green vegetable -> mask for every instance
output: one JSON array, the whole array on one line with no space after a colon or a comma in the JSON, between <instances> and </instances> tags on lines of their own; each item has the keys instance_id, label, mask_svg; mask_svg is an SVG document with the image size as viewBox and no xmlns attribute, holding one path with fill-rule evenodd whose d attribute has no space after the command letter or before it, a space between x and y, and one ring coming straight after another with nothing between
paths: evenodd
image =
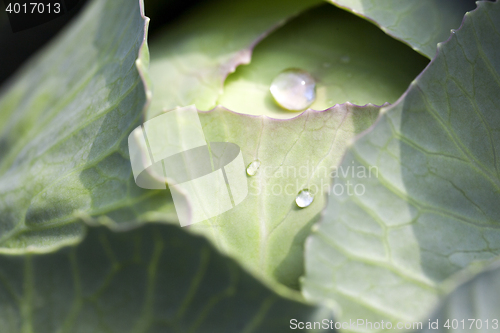
<instances>
[{"instance_id":1,"label":"green vegetable","mask_svg":"<svg viewBox=\"0 0 500 333\"><path fill-rule=\"evenodd\" d=\"M464 319L493 320L498 313L497 257L500 253L500 168L499 164L500 6L497 2L479 2L475 11L473 3L465 0L379 1L205 0L154 33L149 62L148 23L141 0L93 0L79 18L22 69L0 92L0 332L284 332L304 324L303 332L327 330L323 324L361 319L377 322L422 321L426 330L428 320ZM162 112L195 104L207 142L233 142L240 147L247 170L248 198L232 209L209 220L180 229L170 191L178 191L175 185L164 191L141 189L135 184L129 159L128 137L133 129ZM276 75L290 67L309 72L316 82L316 101L304 113L284 111L273 101L269 88ZM366 329L341 326L341 331L360 331ZM464 25L449 38L451 29L458 29L465 13ZM474 294L476 309L471 306L468 296Z\"/></svg>"}]
</instances>

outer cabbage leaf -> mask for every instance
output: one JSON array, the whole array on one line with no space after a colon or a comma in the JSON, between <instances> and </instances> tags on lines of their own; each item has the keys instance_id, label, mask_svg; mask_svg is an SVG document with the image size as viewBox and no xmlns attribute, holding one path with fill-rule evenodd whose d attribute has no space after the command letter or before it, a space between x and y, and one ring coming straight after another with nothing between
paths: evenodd
<instances>
[{"instance_id":1,"label":"outer cabbage leaf","mask_svg":"<svg viewBox=\"0 0 500 333\"><path fill-rule=\"evenodd\" d=\"M176 220L168 193L142 190L135 185L128 157L127 138L130 131L141 123L141 112L146 101L144 85L135 64L140 50L139 68L147 66L148 54L145 42L147 20L141 15L140 0L104 1L91 2L76 22L24 68L4 90L0 97L0 111L9 120L0 123L0 246L23 249L27 246L44 247L67 241L71 242L80 237L83 230L75 215L108 216L120 222L135 220L154 210L165 219Z\"/></svg>"},{"instance_id":2,"label":"outer cabbage leaf","mask_svg":"<svg viewBox=\"0 0 500 333\"><path fill-rule=\"evenodd\" d=\"M381 105L387 102L393 103L402 95L411 82L427 64L428 60L405 45L386 35L375 26L347 12L326 4L302 14L268 36L255 47L250 64L238 67L235 73L230 75L224 84L224 91L217 103L236 112L259 115L263 114L275 118L293 118L298 113L287 111L279 107L273 99L269 89L274 78L282 71L289 68L298 68L308 71L316 80L316 101L309 107L316 110L323 110L337 104L348 102L359 105L370 103Z\"/></svg>"},{"instance_id":3,"label":"outer cabbage leaf","mask_svg":"<svg viewBox=\"0 0 500 333\"><path fill-rule=\"evenodd\" d=\"M333 186L323 220L307 242L306 251L306 275L303 281L303 291L309 299L336 299L342 308L342 321L361 317L373 321L410 321L424 318L439 298L439 286L442 281L477 260L484 260L500 255L500 162L498 158L500 151L500 96L498 92L500 84L500 3L478 2L478 9L466 15L463 25L447 43L439 45L437 56L396 104L383 110L376 124L349 149L339 169L350 172L340 174ZM378 167L378 177L358 177L357 171L370 166ZM347 186L349 181L352 186L358 186L358 195L340 194L341 186Z\"/></svg>"},{"instance_id":4,"label":"outer cabbage leaf","mask_svg":"<svg viewBox=\"0 0 500 333\"><path fill-rule=\"evenodd\" d=\"M389 35L406 43L419 52L431 59L435 56L438 43L446 40L450 34L450 30L459 27L465 13L470 10L474 9L475 1L467 0L421 0L417 1L407 0L391 0L387 1L365 0L327 0L330 2L355 14L365 18L373 22Z\"/></svg>"},{"instance_id":5,"label":"outer cabbage leaf","mask_svg":"<svg viewBox=\"0 0 500 333\"><path fill-rule=\"evenodd\" d=\"M49 253L19 255L0 254L0 331L9 333L24 332L42 333L65 332L79 333L146 332L288 332L290 319L295 318L300 321L310 321L317 317L328 318L332 315L328 310L315 307L281 297L263 286L231 260L218 254L204 239L191 236L177 227L157 224L148 224L140 228L123 232L114 232L104 227L90 227L82 242Z\"/></svg>"}]
</instances>

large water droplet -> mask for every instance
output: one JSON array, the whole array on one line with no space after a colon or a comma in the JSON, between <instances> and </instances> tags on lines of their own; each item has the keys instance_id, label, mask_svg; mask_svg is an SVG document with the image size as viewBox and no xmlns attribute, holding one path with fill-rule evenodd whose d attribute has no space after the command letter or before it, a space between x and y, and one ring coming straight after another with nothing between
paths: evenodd
<instances>
[{"instance_id":1,"label":"large water droplet","mask_svg":"<svg viewBox=\"0 0 500 333\"><path fill-rule=\"evenodd\" d=\"M316 97L315 80L308 72L298 69L287 69L276 76L271 85L270 90L276 102L285 109L295 111L303 110L310 106L314 101Z\"/></svg>"},{"instance_id":2,"label":"large water droplet","mask_svg":"<svg viewBox=\"0 0 500 333\"><path fill-rule=\"evenodd\" d=\"M298 207L304 208L307 207L313 202L314 198L314 197L310 191L305 189L306 190L301 190L297 195L295 200Z\"/></svg>"},{"instance_id":3,"label":"large water droplet","mask_svg":"<svg viewBox=\"0 0 500 333\"><path fill-rule=\"evenodd\" d=\"M259 168L260 166L260 161L258 160L254 160L248 165L246 171L249 176L254 176Z\"/></svg>"}]
</instances>

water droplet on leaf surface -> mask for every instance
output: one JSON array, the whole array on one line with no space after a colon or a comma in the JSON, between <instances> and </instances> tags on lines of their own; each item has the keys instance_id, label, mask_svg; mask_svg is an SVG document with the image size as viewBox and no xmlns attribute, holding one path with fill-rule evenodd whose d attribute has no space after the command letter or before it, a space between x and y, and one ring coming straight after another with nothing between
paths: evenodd
<instances>
[{"instance_id":1,"label":"water droplet on leaf surface","mask_svg":"<svg viewBox=\"0 0 500 333\"><path fill-rule=\"evenodd\" d=\"M287 69L276 76L271 85L270 90L272 95L275 100L282 108L293 111L303 110L310 106L316 99L316 84L314 78L306 71L299 69Z\"/></svg>"},{"instance_id":2,"label":"water droplet on leaf surface","mask_svg":"<svg viewBox=\"0 0 500 333\"><path fill-rule=\"evenodd\" d=\"M301 190L297 195L295 200L298 207L303 208L307 207L313 202L314 198L314 197L310 191L308 190Z\"/></svg>"},{"instance_id":3,"label":"water droplet on leaf surface","mask_svg":"<svg viewBox=\"0 0 500 333\"><path fill-rule=\"evenodd\" d=\"M259 168L260 166L260 161L258 160L254 160L248 165L246 171L249 176L254 176Z\"/></svg>"}]
</instances>

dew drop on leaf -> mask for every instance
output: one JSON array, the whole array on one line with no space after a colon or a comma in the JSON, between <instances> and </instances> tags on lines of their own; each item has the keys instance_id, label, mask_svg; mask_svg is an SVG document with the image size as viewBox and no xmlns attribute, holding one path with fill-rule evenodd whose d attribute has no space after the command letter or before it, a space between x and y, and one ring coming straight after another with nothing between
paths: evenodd
<instances>
[{"instance_id":1,"label":"dew drop on leaf","mask_svg":"<svg viewBox=\"0 0 500 333\"><path fill-rule=\"evenodd\" d=\"M254 176L259 168L260 166L260 161L258 160L254 160L248 165L246 171L249 176Z\"/></svg>"},{"instance_id":2,"label":"dew drop on leaf","mask_svg":"<svg viewBox=\"0 0 500 333\"><path fill-rule=\"evenodd\" d=\"M310 106L316 99L316 84L314 78L306 71L299 69L287 69L276 76L272 82L270 89L272 95L278 105L285 109L292 111L296 111L303 110Z\"/></svg>"},{"instance_id":3,"label":"dew drop on leaf","mask_svg":"<svg viewBox=\"0 0 500 333\"><path fill-rule=\"evenodd\" d=\"M297 195L295 200L298 207L303 208L307 207L313 202L314 198L314 197L309 190L301 190Z\"/></svg>"}]
</instances>

